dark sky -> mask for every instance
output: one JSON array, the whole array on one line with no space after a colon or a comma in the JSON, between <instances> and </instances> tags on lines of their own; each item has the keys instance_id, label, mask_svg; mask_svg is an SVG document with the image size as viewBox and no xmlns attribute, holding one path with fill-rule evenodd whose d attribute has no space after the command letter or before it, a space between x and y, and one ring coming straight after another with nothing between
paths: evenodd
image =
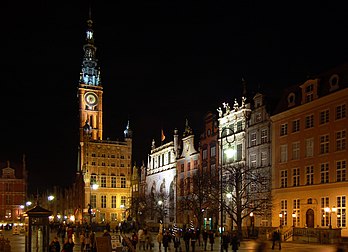
<instances>
[{"instance_id":1,"label":"dark sky","mask_svg":"<svg viewBox=\"0 0 348 252\"><path fill-rule=\"evenodd\" d=\"M246 79L250 93L255 92L258 86L267 95L276 97L284 87L304 81L307 77L346 61L348 54L348 18L346 6L340 6L341 1L326 3L316 2L312 5L305 3L298 4L293 1L277 1L271 4L266 1L193 1L188 0L156 1L141 0L137 1L91 1L91 13L94 24L95 38L104 91L104 136L114 140L122 137L128 118L133 132L133 159L138 165L147 158L153 137L158 143L162 126L168 138L172 136L173 129L178 128L181 133L187 118L198 139L205 112L214 110L225 101L233 103L234 98L241 98L241 77ZM0 160L19 160L24 152L27 157L30 189L55 184L67 184L72 183L76 169L78 113L76 95L82 60L86 26L89 10L89 1L42 1L5 2L0 17L1 25L1 92L4 105L1 114Z\"/></svg>"}]
</instances>

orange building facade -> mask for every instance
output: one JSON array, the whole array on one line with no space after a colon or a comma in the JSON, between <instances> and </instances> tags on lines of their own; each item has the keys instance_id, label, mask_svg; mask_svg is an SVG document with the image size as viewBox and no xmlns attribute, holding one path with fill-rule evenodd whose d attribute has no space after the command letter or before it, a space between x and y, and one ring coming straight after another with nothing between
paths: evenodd
<instances>
[{"instance_id":1,"label":"orange building facade","mask_svg":"<svg viewBox=\"0 0 348 252\"><path fill-rule=\"evenodd\" d=\"M307 81L300 85L294 86L286 90L272 117L272 201L273 205L272 214L272 226L289 227L330 228L342 228L342 236L348 236L346 212L347 208L346 201L348 193L347 168L347 142L346 138L348 123L346 111L348 103L348 77L347 64L331 70Z\"/></svg>"}]
</instances>

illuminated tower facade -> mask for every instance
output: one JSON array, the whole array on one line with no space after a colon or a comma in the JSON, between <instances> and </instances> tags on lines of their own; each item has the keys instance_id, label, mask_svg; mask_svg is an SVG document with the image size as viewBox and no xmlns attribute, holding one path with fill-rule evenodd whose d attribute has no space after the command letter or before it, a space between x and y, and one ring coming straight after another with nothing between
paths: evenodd
<instances>
[{"instance_id":1,"label":"illuminated tower facade","mask_svg":"<svg viewBox=\"0 0 348 252\"><path fill-rule=\"evenodd\" d=\"M78 88L79 120L79 153L77 171L78 183L80 183L80 193L82 196L79 208L81 213L77 218L82 222L108 222L114 225L123 220L127 217L127 212L130 206L130 201L132 146L132 132L128 123L124 132L124 141L103 140L103 90L98 63L96 56L96 47L94 43L94 38L93 23L90 18L87 22L86 38L86 42L83 47L84 53Z\"/></svg>"}]
</instances>

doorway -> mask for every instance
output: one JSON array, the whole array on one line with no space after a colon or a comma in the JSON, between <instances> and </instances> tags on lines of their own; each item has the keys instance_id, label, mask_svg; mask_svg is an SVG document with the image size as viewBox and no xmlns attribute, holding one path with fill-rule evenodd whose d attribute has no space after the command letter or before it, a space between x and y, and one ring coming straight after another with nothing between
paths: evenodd
<instances>
[{"instance_id":1,"label":"doorway","mask_svg":"<svg viewBox=\"0 0 348 252\"><path fill-rule=\"evenodd\" d=\"M314 228L314 213L313 209L308 209L306 213L306 226L309 228Z\"/></svg>"}]
</instances>

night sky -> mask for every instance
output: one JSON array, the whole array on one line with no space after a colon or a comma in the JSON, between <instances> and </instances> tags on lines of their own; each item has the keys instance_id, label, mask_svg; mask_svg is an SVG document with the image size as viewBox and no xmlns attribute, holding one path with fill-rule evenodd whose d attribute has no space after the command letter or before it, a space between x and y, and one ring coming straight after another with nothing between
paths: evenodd
<instances>
[{"instance_id":1,"label":"night sky","mask_svg":"<svg viewBox=\"0 0 348 252\"><path fill-rule=\"evenodd\" d=\"M308 77L347 61L348 53L348 21L347 8L330 0L330 5L317 2L313 5L291 1L278 1L272 4L265 1L191 1L187 0L155 1L82 1L47 1L14 1L3 4L0 19L2 26L1 45L1 94L4 105L1 114L0 160L20 161L22 155L26 154L30 190L56 184L67 185L73 181L77 165L78 125L77 89L82 60L86 26L90 6L99 63L104 91L103 99L104 139L108 137L112 140L122 139L128 118L133 132L133 163L141 164L149 155L152 139L159 143L161 127L169 139L175 127L182 133L187 118L197 139L200 135L204 116L209 110L214 111L225 101L233 104L234 98L240 99L242 92L241 78L246 79L249 93L254 93L258 88L270 97L277 97L284 87L302 82Z\"/></svg>"}]
</instances>

